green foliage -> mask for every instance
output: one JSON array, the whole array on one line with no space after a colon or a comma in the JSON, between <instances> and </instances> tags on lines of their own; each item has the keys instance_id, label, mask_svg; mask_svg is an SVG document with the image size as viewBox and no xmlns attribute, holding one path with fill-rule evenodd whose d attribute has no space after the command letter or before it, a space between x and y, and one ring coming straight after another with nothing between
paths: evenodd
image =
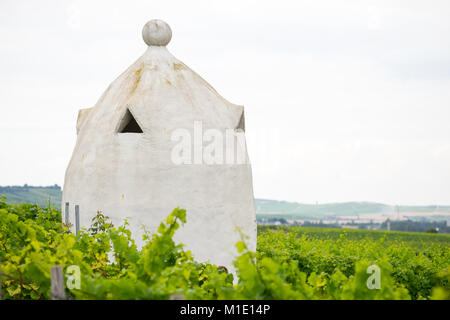
<instances>
[{"instance_id":1,"label":"green foliage","mask_svg":"<svg viewBox=\"0 0 450 320\"><path fill-rule=\"evenodd\" d=\"M267 231L275 231L292 232L301 235L306 234L310 239L329 240L338 240L343 234L350 240L373 240L378 241L383 239L385 244L400 242L406 242L408 245L419 248L426 248L431 243L440 244L450 246L450 234L435 234L411 232L397 231L371 230L350 229L338 228L308 227L292 227L286 226L260 225L258 228L258 233L261 234Z\"/></svg>"},{"instance_id":2,"label":"green foliage","mask_svg":"<svg viewBox=\"0 0 450 320\"><path fill-rule=\"evenodd\" d=\"M50 299L50 267L60 264L65 272L70 265L78 265L81 272L81 287L77 289L66 288L66 295L76 299L169 299L172 294L181 294L187 299L410 299L448 299L449 261L448 246L429 246L426 251L411 247L403 243L387 244L384 238L377 240L350 240L345 234L334 240L320 239L291 232L264 232L259 235L258 252L252 252L247 249L244 236L236 245L238 254L234 264L234 275L214 265L195 261L191 253L172 240L175 232L186 223L186 211L177 207L160 225L156 233L148 233L144 235L145 244L141 249L136 246L126 221L119 227L113 226L105 215L99 211L87 230L81 230L78 236L71 233L61 221L61 213L50 206L44 207L23 204L11 205L0 199L0 250L3 292L5 299ZM375 263L381 271L381 289L370 290L367 286L367 267Z\"/></svg>"},{"instance_id":3,"label":"green foliage","mask_svg":"<svg viewBox=\"0 0 450 320\"><path fill-rule=\"evenodd\" d=\"M407 288L412 299L428 299L432 293L432 287L439 287L449 290L449 281L437 275L450 266L450 252L448 244L443 242L417 242L417 240L406 241L390 239L386 236L377 239L358 237L364 234L370 234L374 231L321 229L321 236L314 227L311 234L304 231L298 232L301 228L284 228L261 232L258 238L258 258L270 257L278 261L296 261L298 268L308 275L324 273L330 275L339 271L347 278L358 273L358 264L367 261L377 265L384 270L390 270L384 272L391 276L396 285ZM409 237L413 237L411 233Z\"/></svg>"}]
</instances>

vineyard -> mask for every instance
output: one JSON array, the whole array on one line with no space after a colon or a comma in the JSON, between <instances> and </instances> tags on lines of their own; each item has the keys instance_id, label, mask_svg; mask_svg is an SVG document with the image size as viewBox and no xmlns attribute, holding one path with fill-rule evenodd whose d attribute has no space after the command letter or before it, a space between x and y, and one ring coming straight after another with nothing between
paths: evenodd
<instances>
[{"instance_id":1,"label":"vineyard","mask_svg":"<svg viewBox=\"0 0 450 320\"><path fill-rule=\"evenodd\" d=\"M54 265L61 265L67 278L73 265L79 268L79 286L74 288L66 287L66 294L69 299L168 299L175 295L188 299L444 299L450 299L450 235L444 235L354 230L349 231L299 227L295 228L259 228L257 253L248 251L244 239L236 244L239 254L234 263L236 274L228 273L225 268L195 261L194 257L179 244L172 240L174 234L189 218L189 213L177 207L159 226L157 233L145 235L146 245L139 250L133 240L126 221L120 226L113 226L101 212L93 219L91 227L75 235L62 223L60 211L50 205L42 206L30 204L7 204L4 198L0 200L0 253L2 299L51 299L50 270ZM367 270L374 265L380 270L380 288L370 288L367 281L370 276Z\"/></svg>"}]
</instances>

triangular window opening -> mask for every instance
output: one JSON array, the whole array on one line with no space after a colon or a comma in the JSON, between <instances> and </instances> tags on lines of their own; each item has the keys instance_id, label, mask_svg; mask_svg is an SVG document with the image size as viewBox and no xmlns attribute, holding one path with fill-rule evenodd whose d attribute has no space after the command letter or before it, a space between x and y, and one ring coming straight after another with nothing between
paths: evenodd
<instances>
[{"instance_id":1,"label":"triangular window opening","mask_svg":"<svg viewBox=\"0 0 450 320\"><path fill-rule=\"evenodd\" d=\"M117 131L119 133L143 133L142 129L141 128L132 114L128 108L127 110L121 121Z\"/></svg>"}]
</instances>

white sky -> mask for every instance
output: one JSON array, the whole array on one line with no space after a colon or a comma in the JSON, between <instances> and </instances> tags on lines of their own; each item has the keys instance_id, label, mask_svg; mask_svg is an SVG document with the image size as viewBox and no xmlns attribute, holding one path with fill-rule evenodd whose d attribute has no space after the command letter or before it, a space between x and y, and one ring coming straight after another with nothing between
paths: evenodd
<instances>
[{"instance_id":1,"label":"white sky","mask_svg":"<svg viewBox=\"0 0 450 320\"><path fill-rule=\"evenodd\" d=\"M169 50L209 82L230 102L245 105L247 141L253 168L255 197L304 202L359 201L376 201L393 204L450 204L450 1L419 1L317 1L210 1L17 1L1 0L0 5L0 185L23 184L38 185L63 184L64 174L76 140L75 128L78 109L93 106L110 83L145 51L146 47L141 37L142 26L150 19L159 18L169 23L174 33Z\"/></svg>"}]
</instances>

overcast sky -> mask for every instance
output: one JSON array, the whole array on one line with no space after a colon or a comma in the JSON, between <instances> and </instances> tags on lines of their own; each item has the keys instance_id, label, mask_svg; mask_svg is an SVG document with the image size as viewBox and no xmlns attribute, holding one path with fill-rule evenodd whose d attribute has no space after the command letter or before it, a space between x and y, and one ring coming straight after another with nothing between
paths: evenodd
<instances>
[{"instance_id":1,"label":"overcast sky","mask_svg":"<svg viewBox=\"0 0 450 320\"><path fill-rule=\"evenodd\" d=\"M0 1L0 185L63 185L64 174L76 141L75 127L78 109L93 106L110 83L145 51L146 47L141 37L142 26L150 19L159 18L169 23L174 34L167 48L217 89L230 102L245 105L247 142L253 169L255 197L303 202L374 201L395 204L450 204L450 1L363 1L280 1L148 1Z\"/></svg>"}]
</instances>

